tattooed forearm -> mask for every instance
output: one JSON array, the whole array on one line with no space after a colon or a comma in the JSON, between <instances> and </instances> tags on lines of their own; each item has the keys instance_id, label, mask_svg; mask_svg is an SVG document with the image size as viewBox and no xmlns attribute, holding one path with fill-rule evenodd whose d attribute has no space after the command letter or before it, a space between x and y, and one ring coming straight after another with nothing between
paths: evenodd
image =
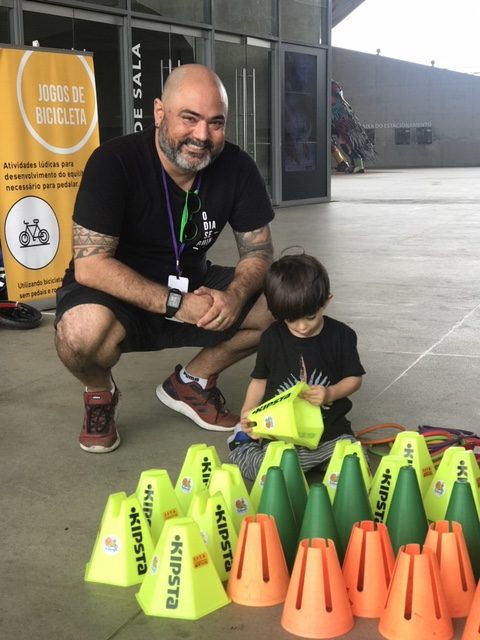
<instances>
[{"instance_id":1,"label":"tattooed forearm","mask_svg":"<svg viewBox=\"0 0 480 640\"><path fill-rule=\"evenodd\" d=\"M246 258L258 258L269 264L270 264L273 258L273 248L271 239L270 226L266 226L249 232L235 232L235 237L241 261Z\"/></svg>"},{"instance_id":2,"label":"tattooed forearm","mask_svg":"<svg viewBox=\"0 0 480 640\"><path fill-rule=\"evenodd\" d=\"M103 254L114 256L118 243L118 238L89 230L80 225L73 223L73 256L75 260L87 257Z\"/></svg>"}]
</instances>

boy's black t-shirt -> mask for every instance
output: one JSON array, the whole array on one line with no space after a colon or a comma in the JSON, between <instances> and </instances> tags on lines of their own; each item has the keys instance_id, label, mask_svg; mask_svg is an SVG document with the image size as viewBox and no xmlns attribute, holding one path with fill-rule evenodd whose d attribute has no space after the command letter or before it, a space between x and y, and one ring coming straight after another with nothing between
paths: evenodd
<instances>
[{"instance_id":1,"label":"boy's black t-shirt","mask_svg":"<svg viewBox=\"0 0 480 640\"><path fill-rule=\"evenodd\" d=\"M324 325L319 335L308 338L298 338L290 332L284 322L275 321L262 335L257 354L255 366L251 376L258 379L267 379L264 402L289 388L298 382L303 381L310 385L330 386L349 376L362 376L365 372L358 355L356 332L346 324L324 315ZM349 398L343 398L321 408L325 427L322 441L327 441L346 433L352 434L350 423L345 416L353 406Z\"/></svg>"},{"instance_id":2,"label":"boy's black t-shirt","mask_svg":"<svg viewBox=\"0 0 480 640\"><path fill-rule=\"evenodd\" d=\"M149 279L166 284L169 275L175 273L176 261L160 162L155 145L155 130L153 126L141 132L109 140L96 149L87 162L75 205L73 220L78 224L99 233L119 237L119 242L115 257ZM199 195L201 203L200 211L191 217L199 232L193 242L184 248L180 258L181 273L190 279L190 291L201 284L207 268L206 254L228 222L235 231L244 232L263 227L273 219L274 214L264 182L253 159L236 145L226 142L222 152L211 165L202 171ZM181 216L185 201L185 192L166 175L168 190L177 241Z\"/></svg>"}]
</instances>

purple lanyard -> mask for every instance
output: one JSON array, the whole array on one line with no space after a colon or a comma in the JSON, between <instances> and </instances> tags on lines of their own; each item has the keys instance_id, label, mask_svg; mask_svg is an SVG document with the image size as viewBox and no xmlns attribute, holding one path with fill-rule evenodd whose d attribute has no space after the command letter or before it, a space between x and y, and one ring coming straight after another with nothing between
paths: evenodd
<instances>
[{"instance_id":1,"label":"purple lanyard","mask_svg":"<svg viewBox=\"0 0 480 640\"><path fill-rule=\"evenodd\" d=\"M185 247L185 243L178 244L175 233L173 215L167 182L166 173L162 164L161 163L162 178L165 194L165 198L169 221L169 225L176 262L176 267L177 277L181 277L180 263L180 259ZM196 186L193 188L198 193L201 183L201 175L199 174Z\"/></svg>"}]
</instances>

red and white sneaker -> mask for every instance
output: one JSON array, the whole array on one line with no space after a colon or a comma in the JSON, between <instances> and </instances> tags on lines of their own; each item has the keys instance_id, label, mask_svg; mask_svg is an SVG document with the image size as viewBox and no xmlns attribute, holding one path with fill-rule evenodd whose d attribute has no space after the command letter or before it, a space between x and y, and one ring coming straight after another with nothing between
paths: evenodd
<instances>
[{"instance_id":1,"label":"red and white sneaker","mask_svg":"<svg viewBox=\"0 0 480 640\"><path fill-rule=\"evenodd\" d=\"M79 438L80 447L84 450L91 453L107 453L116 449L120 444L120 437L117 430L115 421L117 416L121 393L116 387L114 393L107 391L100 391L84 392L85 414L83 425Z\"/></svg>"},{"instance_id":2,"label":"red and white sneaker","mask_svg":"<svg viewBox=\"0 0 480 640\"><path fill-rule=\"evenodd\" d=\"M225 398L216 385L217 375L212 375L209 379L205 390L196 382L183 383L178 375L183 365L177 365L174 372L161 384L157 386L156 393L158 399L170 408L188 417L203 429L223 432L232 431L240 420L239 416L232 413L225 407Z\"/></svg>"}]
</instances>

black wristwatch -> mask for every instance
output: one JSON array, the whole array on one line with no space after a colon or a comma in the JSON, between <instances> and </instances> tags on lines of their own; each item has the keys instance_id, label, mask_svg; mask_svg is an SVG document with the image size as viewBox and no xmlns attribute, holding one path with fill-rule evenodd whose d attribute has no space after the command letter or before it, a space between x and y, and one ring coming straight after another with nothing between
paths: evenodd
<instances>
[{"instance_id":1,"label":"black wristwatch","mask_svg":"<svg viewBox=\"0 0 480 640\"><path fill-rule=\"evenodd\" d=\"M178 289L174 288L170 288L168 294L166 304L166 310L165 317L170 318L174 317L180 308L182 302L183 296L182 292Z\"/></svg>"}]
</instances>

